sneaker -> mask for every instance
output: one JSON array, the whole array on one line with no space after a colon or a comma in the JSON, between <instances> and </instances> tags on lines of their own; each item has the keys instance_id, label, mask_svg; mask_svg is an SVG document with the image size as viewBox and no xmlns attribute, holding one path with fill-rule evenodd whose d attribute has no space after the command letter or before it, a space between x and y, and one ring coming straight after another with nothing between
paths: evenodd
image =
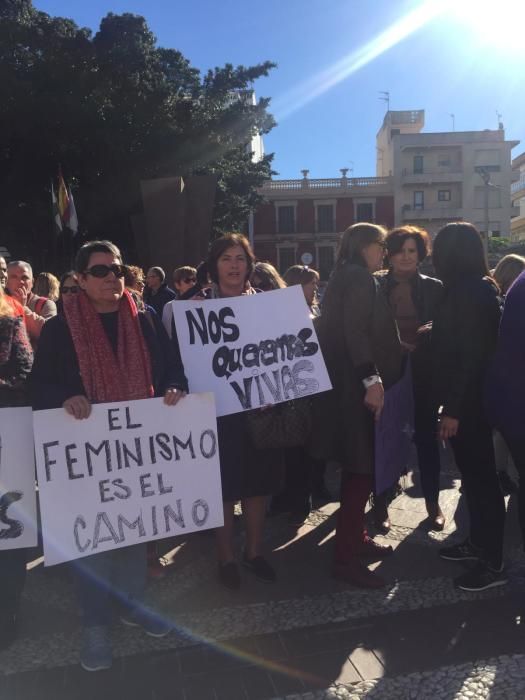
<instances>
[{"instance_id":1,"label":"sneaker","mask_svg":"<svg viewBox=\"0 0 525 700\"><path fill-rule=\"evenodd\" d=\"M504 585L508 583L508 578L503 567L499 570L493 569L483 562L480 562L469 571L454 580L455 585L462 590L473 592L483 591L487 589Z\"/></svg>"},{"instance_id":2,"label":"sneaker","mask_svg":"<svg viewBox=\"0 0 525 700\"><path fill-rule=\"evenodd\" d=\"M135 608L134 610L121 614L120 619L123 624L132 627L141 627L146 634L152 637L159 638L167 636L173 629L172 623L161 616L145 608Z\"/></svg>"},{"instance_id":3,"label":"sneaker","mask_svg":"<svg viewBox=\"0 0 525 700\"><path fill-rule=\"evenodd\" d=\"M268 583L274 583L276 579L276 575L275 571L263 557L259 555L251 559L247 559L246 552L243 556L242 565L259 580Z\"/></svg>"},{"instance_id":4,"label":"sneaker","mask_svg":"<svg viewBox=\"0 0 525 700\"><path fill-rule=\"evenodd\" d=\"M237 565L234 561L231 561L223 564L219 563L218 568L218 578L220 583L226 588L233 590L239 590L241 583L241 579Z\"/></svg>"},{"instance_id":5,"label":"sneaker","mask_svg":"<svg viewBox=\"0 0 525 700\"><path fill-rule=\"evenodd\" d=\"M360 552L360 556L377 561L392 555L394 550L391 545L387 545L379 543L369 536L365 536Z\"/></svg>"},{"instance_id":6,"label":"sneaker","mask_svg":"<svg viewBox=\"0 0 525 700\"><path fill-rule=\"evenodd\" d=\"M112 664L112 650L109 635L109 630L107 626L92 626L83 628L82 647L80 657L80 665L84 670L92 672L111 668Z\"/></svg>"},{"instance_id":7,"label":"sneaker","mask_svg":"<svg viewBox=\"0 0 525 700\"><path fill-rule=\"evenodd\" d=\"M481 550L471 543L469 539L468 539L463 542L449 547L443 548L439 550L439 556L443 559L450 561L463 561L472 560L476 561L480 559Z\"/></svg>"}]
</instances>

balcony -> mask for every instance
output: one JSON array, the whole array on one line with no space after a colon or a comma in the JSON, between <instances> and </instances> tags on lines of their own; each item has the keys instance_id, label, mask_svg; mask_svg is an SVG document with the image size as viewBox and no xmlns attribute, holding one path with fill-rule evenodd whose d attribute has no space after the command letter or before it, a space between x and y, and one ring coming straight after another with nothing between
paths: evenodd
<instances>
[{"instance_id":1,"label":"balcony","mask_svg":"<svg viewBox=\"0 0 525 700\"><path fill-rule=\"evenodd\" d=\"M463 173L459 165L455 167L425 170L422 172L415 173L406 167L402 171L402 184L431 184L446 183L461 182L463 179Z\"/></svg>"},{"instance_id":2,"label":"balcony","mask_svg":"<svg viewBox=\"0 0 525 700\"><path fill-rule=\"evenodd\" d=\"M512 199L517 199L525 195L525 175L522 175L518 181L511 183L511 193Z\"/></svg>"},{"instance_id":3,"label":"balcony","mask_svg":"<svg viewBox=\"0 0 525 700\"><path fill-rule=\"evenodd\" d=\"M410 205L403 205L401 214L404 221L439 220L461 220L463 216L463 212L462 208L457 206L439 207L438 206L419 208L415 208Z\"/></svg>"},{"instance_id":4,"label":"balcony","mask_svg":"<svg viewBox=\"0 0 525 700\"><path fill-rule=\"evenodd\" d=\"M313 179L307 178L288 180L267 180L259 191L262 194L277 193L302 192L306 191L310 193L317 191L334 190L345 191L357 189L363 189L367 190L375 188L381 188L390 191L392 182L392 178L388 177L372 177L350 178L343 177L339 178Z\"/></svg>"}]
</instances>

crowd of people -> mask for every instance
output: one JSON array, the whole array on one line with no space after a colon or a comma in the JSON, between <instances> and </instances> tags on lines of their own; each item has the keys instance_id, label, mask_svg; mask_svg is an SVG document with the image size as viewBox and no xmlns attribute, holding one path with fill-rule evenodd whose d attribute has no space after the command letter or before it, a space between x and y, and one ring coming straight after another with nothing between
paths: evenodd
<instances>
[{"instance_id":1,"label":"crowd of people","mask_svg":"<svg viewBox=\"0 0 525 700\"><path fill-rule=\"evenodd\" d=\"M525 441L521 422L525 406L525 258L506 256L490 274L480 234L473 225L462 221L443 226L432 243L424 229L409 225L388 230L372 223L355 223L342 234L334 268L320 301L318 271L296 264L281 275L270 262L257 261L247 239L237 232L214 240L203 264L175 269L171 288L162 267L147 269L124 264L120 250L110 241L90 241L79 249L74 268L59 278L45 271L34 278L30 263L0 259L0 407L31 405L34 410L62 408L78 420L89 418L93 403L162 397L169 407L183 400L188 390L171 305L187 299L201 301L258 294L300 284L316 330L333 389L311 397L312 435L307 445L284 449L255 447L243 412L219 417L218 430L224 525L216 529L217 583L235 592L242 584L241 570L269 584L276 580L276 571L263 551L264 524L269 513L287 513L293 525L305 521L313 504L333 500L324 480L325 463L332 460L342 467L332 573L335 578L361 588L380 588L387 583L366 564L393 554L393 549L368 535L364 513L370 498L382 533L389 530L388 498L374 489L374 426L382 414L386 391L395 386L410 364L414 405L414 439L429 530L443 530L446 518L440 507L440 443L451 443L470 517L467 539L439 550L442 559L474 564L454 582L465 591L479 591L508 582L503 559L505 508L500 472L510 455L520 476L525 470ZM116 604L121 622L160 638L170 632L172 624L143 603L147 577L158 565L157 545L138 544L81 558L71 563L83 620L82 667L92 672L112 666L110 627ZM14 641L26 567L26 550L0 550L0 648ZM234 538L235 506L240 501L245 532L244 549L238 562ZM518 488L521 530L525 537L525 489ZM436 277L421 274L420 265L431 254Z\"/></svg>"}]
</instances>

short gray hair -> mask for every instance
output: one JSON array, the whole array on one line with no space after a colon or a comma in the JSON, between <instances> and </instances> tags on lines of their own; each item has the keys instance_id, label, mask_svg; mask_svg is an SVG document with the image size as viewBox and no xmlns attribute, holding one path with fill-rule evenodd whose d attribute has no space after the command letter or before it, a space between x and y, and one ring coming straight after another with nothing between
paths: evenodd
<instances>
[{"instance_id":1,"label":"short gray hair","mask_svg":"<svg viewBox=\"0 0 525 700\"><path fill-rule=\"evenodd\" d=\"M32 267L28 262L20 260L16 260L8 263L7 268L8 270L15 267L26 267L29 271L32 279L33 277L33 272Z\"/></svg>"}]
</instances>

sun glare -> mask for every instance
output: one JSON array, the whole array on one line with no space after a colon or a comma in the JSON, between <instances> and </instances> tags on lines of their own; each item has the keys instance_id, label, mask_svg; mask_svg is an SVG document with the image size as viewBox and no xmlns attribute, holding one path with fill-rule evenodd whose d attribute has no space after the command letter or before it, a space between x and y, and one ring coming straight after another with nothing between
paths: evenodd
<instances>
[{"instance_id":1,"label":"sun glare","mask_svg":"<svg viewBox=\"0 0 525 700\"><path fill-rule=\"evenodd\" d=\"M499 49L503 52L515 54L520 53L525 57L525 46L522 39L521 32L525 26L525 0L500 0L496 2L492 0L457 0L453 2L448 0L449 8L447 14L456 19L466 31L472 33L479 43Z\"/></svg>"}]
</instances>

